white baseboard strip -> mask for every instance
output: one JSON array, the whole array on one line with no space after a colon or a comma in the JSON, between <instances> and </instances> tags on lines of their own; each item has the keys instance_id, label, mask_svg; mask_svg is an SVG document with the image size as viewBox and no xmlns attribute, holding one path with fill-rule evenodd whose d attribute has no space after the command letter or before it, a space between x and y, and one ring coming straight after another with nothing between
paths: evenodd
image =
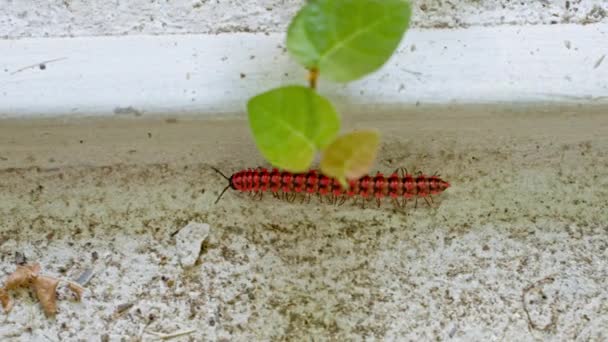
<instances>
[{"instance_id":1,"label":"white baseboard strip","mask_svg":"<svg viewBox=\"0 0 608 342\"><path fill-rule=\"evenodd\" d=\"M244 112L247 99L259 92L285 84L305 84L305 71L292 60L284 48L285 34L252 34L241 33L213 35L92 37L0 40L0 117L20 117L66 115L134 115L168 113L190 113L211 114ZM608 24L584 25L473 27L465 29L427 30L410 30L396 54L381 70L359 81L343 86L321 80L320 91L338 103L359 104L469 103L518 102L608 102Z\"/></svg>"}]
</instances>

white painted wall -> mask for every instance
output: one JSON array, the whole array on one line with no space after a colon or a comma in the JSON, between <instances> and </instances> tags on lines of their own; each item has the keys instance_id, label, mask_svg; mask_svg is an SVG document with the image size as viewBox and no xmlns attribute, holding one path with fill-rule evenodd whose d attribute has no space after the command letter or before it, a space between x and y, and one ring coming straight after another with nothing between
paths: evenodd
<instances>
[{"instance_id":1,"label":"white painted wall","mask_svg":"<svg viewBox=\"0 0 608 342\"><path fill-rule=\"evenodd\" d=\"M81 115L98 114L146 114L174 112L207 114L244 112L247 99L264 90L287 84L305 84L305 72L282 48L284 34L239 34L220 35L146 36L34 39L0 41L0 50L5 51L0 64L0 116L75 114ZM445 30L412 30L392 59L379 71L359 81L343 85L322 81L320 92L343 105L380 104L448 103L452 102L473 103L548 101L579 101L608 102L608 62L604 56L608 53L606 24L534 26L523 29L515 26ZM41 70L39 63L50 60Z\"/></svg>"},{"instance_id":2,"label":"white painted wall","mask_svg":"<svg viewBox=\"0 0 608 342\"><path fill-rule=\"evenodd\" d=\"M0 0L0 38L0 72L0 117L29 115L98 114L189 112L197 113L242 112L248 98L263 90L289 83L302 83L305 74L283 50L285 27L302 2L293 0L223 1L153 1ZM415 0L413 26L393 59L378 73L346 86L323 83L322 91L335 100L345 100L351 104L407 104L419 102L570 101L605 101L608 94L608 62L602 59L608 52L608 0L547 1L521 2L491 0L450 2L431 0Z\"/></svg>"}]
</instances>

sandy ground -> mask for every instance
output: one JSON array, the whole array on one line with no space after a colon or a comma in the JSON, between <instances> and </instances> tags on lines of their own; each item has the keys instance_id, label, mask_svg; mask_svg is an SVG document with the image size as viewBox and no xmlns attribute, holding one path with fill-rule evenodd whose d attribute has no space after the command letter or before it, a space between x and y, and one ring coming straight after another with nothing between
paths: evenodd
<instances>
[{"instance_id":1,"label":"sandy ground","mask_svg":"<svg viewBox=\"0 0 608 342\"><path fill-rule=\"evenodd\" d=\"M230 172L264 163L253 147L244 119L223 119L120 117L109 119L61 119L30 121L0 121L0 277L14 271L16 261L40 262L46 274L75 279L87 268L95 269L81 304L72 300L66 291L60 291L59 313L55 319L47 319L28 291L14 293L16 304L10 315L0 314L0 337L3 341L152 340L150 331L166 333L194 329L192 333L174 340L302 340L306 335L318 340L562 340L608 340L608 156L608 116L605 109L573 105L556 108L530 107L375 108L373 115L354 114L345 118L348 126L377 127L385 134L377 169L388 172L399 166L440 173L453 186L437 199L436 209L421 205L400 212L387 203L380 208L363 209L350 203L337 208L314 200L309 204L287 203L268 197L260 201L230 191L216 206L213 202L226 183L209 166ZM196 265L187 269L179 264L174 233L191 221L210 223L210 233ZM120 315L116 315L119 306L133 304Z\"/></svg>"}]
</instances>

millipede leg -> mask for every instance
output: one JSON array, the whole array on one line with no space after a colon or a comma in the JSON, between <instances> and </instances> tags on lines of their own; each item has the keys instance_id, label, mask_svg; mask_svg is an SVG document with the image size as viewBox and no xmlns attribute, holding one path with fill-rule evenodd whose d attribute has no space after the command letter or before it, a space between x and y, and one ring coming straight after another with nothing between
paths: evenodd
<instances>
[{"instance_id":1,"label":"millipede leg","mask_svg":"<svg viewBox=\"0 0 608 342\"><path fill-rule=\"evenodd\" d=\"M344 204L346 200L347 197L343 195L342 197L341 195L340 201L338 205L340 206Z\"/></svg>"},{"instance_id":2,"label":"millipede leg","mask_svg":"<svg viewBox=\"0 0 608 342\"><path fill-rule=\"evenodd\" d=\"M368 198L370 197L366 198L363 198L364 208L368 206L367 205L372 201L372 198Z\"/></svg>"},{"instance_id":3,"label":"millipede leg","mask_svg":"<svg viewBox=\"0 0 608 342\"><path fill-rule=\"evenodd\" d=\"M400 172L401 177L406 177L404 176L408 174L408 172L407 168L403 167L400 167L398 168L393 172L399 174Z\"/></svg>"},{"instance_id":4,"label":"millipede leg","mask_svg":"<svg viewBox=\"0 0 608 342\"><path fill-rule=\"evenodd\" d=\"M424 197L425 200L429 207L433 207L432 206L428 199L426 198L428 197Z\"/></svg>"},{"instance_id":5,"label":"millipede leg","mask_svg":"<svg viewBox=\"0 0 608 342\"><path fill-rule=\"evenodd\" d=\"M381 200L378 196L376 199L378 209L379 207L380 209L381 204Z\"/></svg>"},{"instance_id":6,"label":"millipede leg","mask_svg":"<svg viewBox=\"0 0 608 342\"><path fill-rule=\"evenodd\" d=\"M396 200L395 198L396 205L397 205L399 209L405 209L407 204L407 200L405 199L401 199L397 198Z\"/></svg>"},{"instance_id":7,"label":"millipede leg","mask_svg":"<svg viewBox=\"0 0 608 342\"><path fill-rule=\"evenodd\" d=\"M414 209L418 209L417 208L418 197L416 196L415 202L415 206Z\"/></svg>"}]
</instances>

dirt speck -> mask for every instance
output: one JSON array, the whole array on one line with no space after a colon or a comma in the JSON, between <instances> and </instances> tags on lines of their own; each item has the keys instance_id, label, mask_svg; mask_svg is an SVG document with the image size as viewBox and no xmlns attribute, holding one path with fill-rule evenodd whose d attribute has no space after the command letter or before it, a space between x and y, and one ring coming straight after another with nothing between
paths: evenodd
<instances>
[{"instance_id":1,"label":"dirt speck","mask_svg":"<svg viewBox=\"0 0 608 342\"><path fill-rule=\"evenodd\" d=\"M143 115L143 111L139 110L134 107L130 106L126 107L116 107L113 111L115 115L132 115L138 117Z\"/></svg>"}]
</instances>

